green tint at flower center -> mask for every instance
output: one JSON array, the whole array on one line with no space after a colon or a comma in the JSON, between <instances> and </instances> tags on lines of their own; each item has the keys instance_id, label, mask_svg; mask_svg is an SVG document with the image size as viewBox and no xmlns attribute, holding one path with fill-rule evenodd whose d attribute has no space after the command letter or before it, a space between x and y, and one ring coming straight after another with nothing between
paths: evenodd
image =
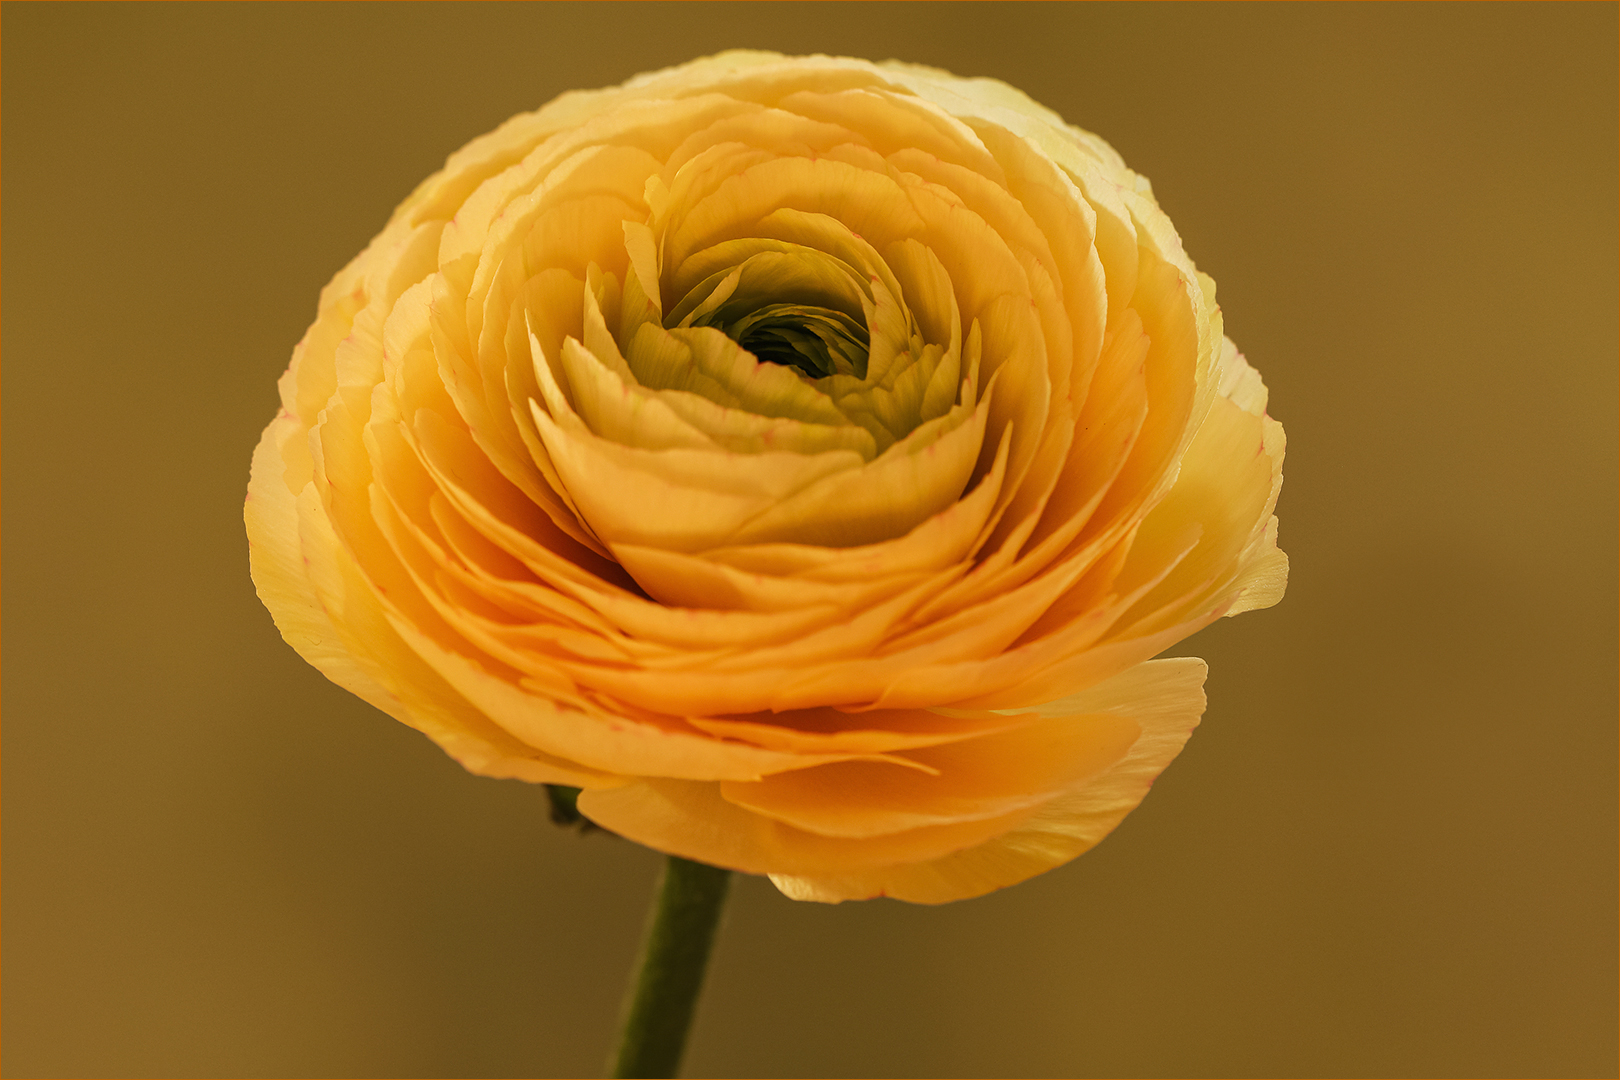
<instances>
[{"instance_id":1,"label":"green tint at flower center","mask_svg":"<svg viewBox=\"0 0 1620 1080\"><path fill-rule=\"evenodd\" d=\"M721 331L760 360L792 368L812 381L840 374L859 380L866 378L870 343L866 312L872 297L865 277L841 257L808 246L761 239L729 241L703 251L695 260L705 271L665 320L667 326L710 327Z\"/></svg>"},{"instance_id":2,"label":"green tint at flower center","mask_svg":"<svg viewBox=\"0 0 1620 1080\"><path fill-rule=\"evenodd\" d=\"M727 322L724 307L694 321L694 325L715 326L762 361L795 368L813 380L840 373L862 380L866 374L869 349L869 330L842 312L811 304L773 303Z\"/></svg>"},{"instance_id":3,"label":"green tint at flower center","mask_svg":"<svg viewBox=\"0 0 1620 1080\"><path fill-rule=\"evenodd\" d=\"M733 453L794 453L830 467L829 451L852 451L869 464L901 445L901 454L883 467L901 488L926 472L932 485L926 496L896 488L872 504L908 508L905 522L893 520L817 533L834 546L897 535L960 495L983 455L979 445L987 417L980 403L978 323L961 319L952 282L937 256L918 240L890 243L882 253L835 218L786 208L775 210L754 224L777 235L737 237L688 250L676 208L644 229L627 228L628 276L618 342L627 370L641 392L656 394L682 421ZM647 416L621 425L643 447L659 442ZM639 284L660 264L658 287L650 293ZM670 432L667 445L684 445L691 434ZM605 291L597 300L611 309Z\"/></svg>"}]
</instances>

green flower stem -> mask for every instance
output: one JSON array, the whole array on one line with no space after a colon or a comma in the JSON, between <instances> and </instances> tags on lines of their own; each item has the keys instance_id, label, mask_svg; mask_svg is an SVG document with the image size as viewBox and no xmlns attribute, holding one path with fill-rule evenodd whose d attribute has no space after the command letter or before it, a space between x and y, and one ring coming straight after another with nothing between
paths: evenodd
<instances>
[{"instance_id":1,"label":"green flower stem","mask_svg":"<svg viewBox=\"0 0 1620 1080\"><path fill-rule=\"evenodd\" d=\"M670 856L661 879L626 1013L612 1072L617 1078L671 1078L677 1073L729 883L730 871Z\"/></svg>"}]
</instances>

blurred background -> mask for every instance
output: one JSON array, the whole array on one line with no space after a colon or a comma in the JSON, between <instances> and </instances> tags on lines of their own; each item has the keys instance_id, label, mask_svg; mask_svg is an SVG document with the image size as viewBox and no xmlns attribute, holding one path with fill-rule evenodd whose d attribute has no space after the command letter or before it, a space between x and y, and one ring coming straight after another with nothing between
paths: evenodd
<instances>
[{"instance_id":1,"label":"blurred background","mask_svg":"<svg viewBox=\"0 0 1620 1080\"><path fill-rule=\"evenodd\" d=\"M329 276L364 245L399 200L461 143L554 96L734 46L900 58L1005 80L1110 141L1152 184L1200 267L1217 278L1228 331L1265 375L1291 443L1280 515L1294 575L1282 605L1215 626L1179 649L1211 661L1205 724L1141 809L1092 854L1023 886L947 907L794 904L760 878L737 881L686 1062L691 1076L1602 1076L1616 1073L1617 6L1581 5L265 5L4 5L0 48L4 175L3 1058L7 1076L598 1076L659 860L624 841L555 829L540 789L468 776L427 741L331 685L282 643L249 582L241 509L251 448L276 409L275 383Z\"/></svg>"}]
</instances>

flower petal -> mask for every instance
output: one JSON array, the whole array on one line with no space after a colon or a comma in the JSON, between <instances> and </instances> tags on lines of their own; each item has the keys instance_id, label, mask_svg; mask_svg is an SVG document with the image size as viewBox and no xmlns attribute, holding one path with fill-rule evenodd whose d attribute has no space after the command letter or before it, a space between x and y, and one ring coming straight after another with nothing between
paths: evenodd
<instances>
[{"instance_id":1,"label":"flower petal","mask_svg":"<svg viewBox=\"0 0 1620 1080\"><path fill-rule=\"evenodd\" d=\"M1053 703L1041 709L1074 708L1086 711L1101 710L1134 720L1142 732L1125 755L1099 775L1081 782L999 836L938 859L859 872L817 877L772 873L772 881L791 898L828 902L886 896L913 902L936 904L974 897L1015 884L1076 858L1105 838L1144 797L1159 773L1177 756L1199 720L1205 704L1202 686L1207 668L1193 657L1147 662L1069 701Z\"/></svg>"}]
</instances>

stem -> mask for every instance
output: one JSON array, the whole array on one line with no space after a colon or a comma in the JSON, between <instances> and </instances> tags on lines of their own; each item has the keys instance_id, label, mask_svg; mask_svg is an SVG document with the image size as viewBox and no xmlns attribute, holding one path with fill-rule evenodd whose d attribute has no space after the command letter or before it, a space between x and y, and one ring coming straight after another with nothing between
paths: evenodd
<instances>
[{"instance_id":1,"label":"stem","mask_svg":"<svg viewBox=\"0 0 1620 1080\"><path fill-rule=\"evenodd\" d=\"M670 855L664 871L642 949L637 977L630 997L611 1076L619 1078L668 1078L676 1076L729 883L730 871Z\"/></svg>"}]
</instances>

